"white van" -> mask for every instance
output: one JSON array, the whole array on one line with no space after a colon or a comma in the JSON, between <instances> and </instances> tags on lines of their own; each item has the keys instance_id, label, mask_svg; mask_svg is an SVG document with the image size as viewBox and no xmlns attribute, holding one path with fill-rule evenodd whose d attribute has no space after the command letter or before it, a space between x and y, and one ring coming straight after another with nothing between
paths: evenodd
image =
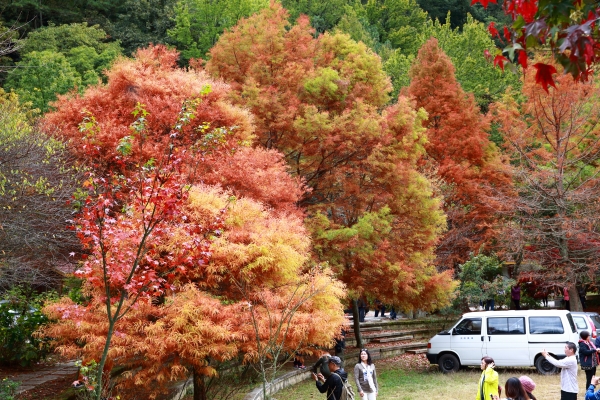
<instances>
[{"instance_id":1,"label":"white van","mask_svg":"<svg viewBox=\"0 0 600 400\"><path fill-rule=\"evenodd\" d=\"M483 356L491 356L497 366L535 366L541 374L557 373L557 368L545 360L540 353L545 349L558 360L565 357L564 350L565 342L570 341L577 344L578 336L571 314L566 310L524 310L522 311L487 311L467 313L451 328L436 335L428 343L427 358L431 364L437 364L442 372L455 372L462 366L479 366Z\"/></svg>"}]
</instances>

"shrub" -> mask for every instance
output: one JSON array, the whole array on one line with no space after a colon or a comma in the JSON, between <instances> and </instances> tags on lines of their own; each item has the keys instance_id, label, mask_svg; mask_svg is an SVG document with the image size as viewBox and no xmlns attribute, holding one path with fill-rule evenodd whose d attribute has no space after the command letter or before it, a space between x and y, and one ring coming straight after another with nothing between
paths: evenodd
<instances>
[{"instance_id":1,"label":"shrub","mask_svg":"<svg viewBox=\"0 0 600 400\"><path fill-rule=\"evenodd\" d=\"M44 357L50 351L48 339L36 337L34 333L40 326L48 322L48 318L41 312L42 304L56 294L52 293L38 294L18 287L5 292L0 301L0 364L19 364L26 366Z\"/></svg>"},{"instance_id":2,"label":"shrub","mask_svg":"<svg viewBox=\"0 0 600 400\"><path fill-rule=\"evenodd\" d=\"M19 383L6 378L0 381L0 400L14 400Z\"/></svg>"}]
</instances>

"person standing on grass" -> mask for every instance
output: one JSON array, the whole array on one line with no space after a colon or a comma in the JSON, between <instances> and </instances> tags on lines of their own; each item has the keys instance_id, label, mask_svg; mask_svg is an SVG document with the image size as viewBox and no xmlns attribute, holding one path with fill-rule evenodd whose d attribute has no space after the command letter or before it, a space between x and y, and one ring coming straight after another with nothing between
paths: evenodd
<instances>
[{"instance_id":1,"label":"person standing on grass","mask_svg":"<svg viewBox=\"0 0 600 400\"><path fill-rule=\"evenodd\" d=\"M327 400L340 400L342 395L343 385L343 381L346 381L348 376L346 372L341 367L341 360L338 356L333 356L328 359L328 366L331 373L326 379L322 373L315 374L313 371L312 375L316 382L316 386L320 393L327 393Z\"/></svg>"},{"instance_id":2,"label":"person standing on grass","mask_svg":"<svg viewBox=\"0 0 600 400\"><path fill-rule=\"evenodd\" d=\"M588 331L585 330L580 333L579 348L579 358L581 369L585 371L586 377L586 383L585 388L589 387L591 382L591 378L595 375L598 362L598 357L597 350L594 344L590 339L590 335Z\"/></svg>"},{"instance_id":3,"label":"person standing on grass","mask_svg":"<svg viewBox=\"0 0 600 400\"><path fill-rule=\"evenodd\" d=\"M478 391L476 396L476 400L489 400L491 394L496 400L498 397L498 384L499 378L498 374L494 369L495 364L493 358L487 356L482 358L480 367L483 371L481 375L478 387Z\"/></svg>"},{"instance_id":4,"label":"person standing on grass","mask_svg":"<svg viewBox=\"0 0 600 400\"><path fill-rule=\"evenodd\" d=\"M542 351L542 355L546 358L546 360L555 366L561 368L561 400L576 400L578 392L577 371L577 360L575 356L577 349L575 344L571 342L567 342L564 349L566 356L563 360L557 360L550 356L545 349Z\"/></svg>"},{"instance_id":5,"label":"person standing on grass","mask_svg":"<svg viewBox=\"0 0 600 400\"><path fill-rule=\"evenodd\" d=\"M360 350L359 360L354 369L354 376L360 397L366 400L376 400L378 392L378 387L376 371L369 352L366 348Z\"/></svg>"}]
</instances>

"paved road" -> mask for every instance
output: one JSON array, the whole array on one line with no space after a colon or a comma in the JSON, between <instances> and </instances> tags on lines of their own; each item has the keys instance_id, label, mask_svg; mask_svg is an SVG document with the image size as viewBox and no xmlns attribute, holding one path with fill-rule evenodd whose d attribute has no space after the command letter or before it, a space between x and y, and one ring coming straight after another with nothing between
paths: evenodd
<instances>
[{"instance_id":1,"label":"paved road","mask_svg":"<svg viewBox=\"0 0 600 400\"><path fill-rule=\"evenodd\" d=\"M42 369L34 372L19 374L10 379L21 383L16 393L21 393L34 388L46 382L65 377L71 375L75 381L77 378L78 368L73 360L72 362L61 363L51 366Z\"/></svg>"}]
</instances>

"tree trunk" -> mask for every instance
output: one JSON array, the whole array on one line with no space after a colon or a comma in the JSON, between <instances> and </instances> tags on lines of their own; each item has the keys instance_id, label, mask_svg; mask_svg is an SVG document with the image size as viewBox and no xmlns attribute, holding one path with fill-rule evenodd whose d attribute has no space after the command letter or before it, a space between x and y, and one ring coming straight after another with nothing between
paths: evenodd
<instances>
[{"instance_id":1,"label":"tree trunk","mask_svg":"<svg viewBox=\"0 0 600 400\"><path fill-rule=\"evenodd\" d=\"M194 368L193 377L193 400L207 400L205 383L204 376L199 373Z\"/></svg>"},{"instance_id":2,"label":"tree trunk","mask_svg":"<svg viewBox=\"0 0 600 400\"><path fill-rule=\"evenodd\" d=\"M578 291L576 285L572 284L568 286L568 290L570 299L570 310L573 311L583 311L583 308L580 300Z\"/></svg>"},{"instance_id":3,"label":"tree trunk","mask_svg":"<svg viewBox=\"0 0 600 400\"><path fill-rule=\"evenodd\" d=\"M356 345L359 349L364 347L360 330L359 314L358 307L357 299L352 299L352 303L353 323L354 332L356 343Z\"/></svg>"}]
</instances>

